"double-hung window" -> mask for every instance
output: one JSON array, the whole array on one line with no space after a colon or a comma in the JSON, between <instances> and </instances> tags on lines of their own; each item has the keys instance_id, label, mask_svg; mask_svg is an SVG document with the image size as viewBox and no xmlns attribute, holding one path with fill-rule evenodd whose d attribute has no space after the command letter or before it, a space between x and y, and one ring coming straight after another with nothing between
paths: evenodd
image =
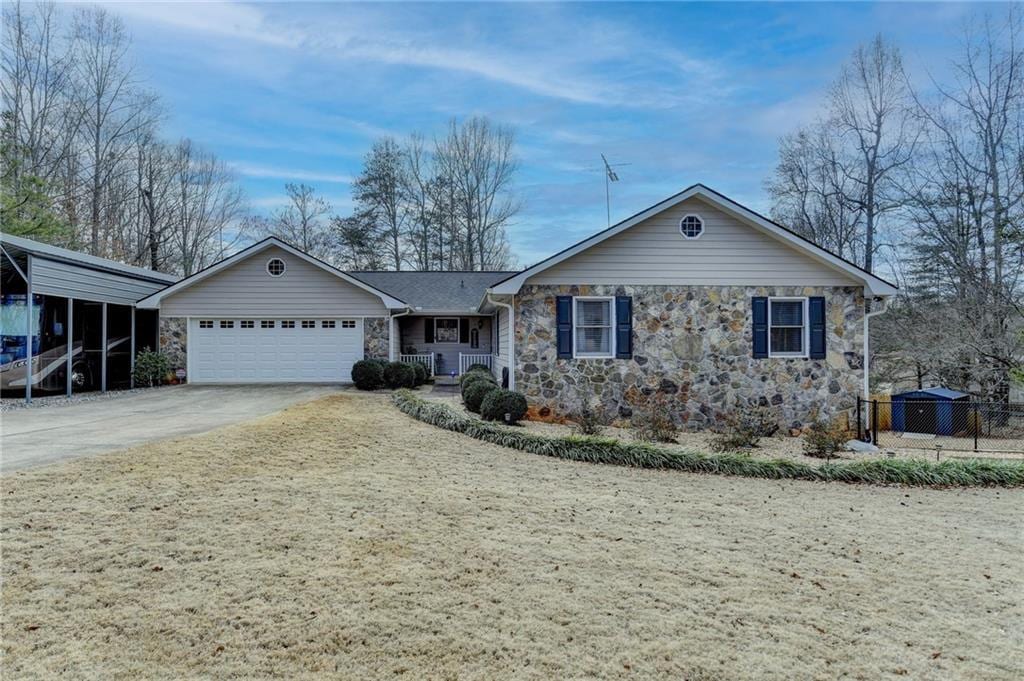
<instances>
[{"instance_id":1,"label":"double-hung window","mask_svg":"<svg viewBox=\"0 0 1024 681\"><path fill-rule=\"evenodd\" d=\"M614 358L614 299L610 297L595 298L591 297L576 297L574 301L574 356L582 358Z\"/></svg>"},{"instance_id":2,"label":"double-hung window","mask_svg":"<svg viewBox=\"0 0 1024 681\"><path fill-rule=\"evenodd\" d=\"M808 321L807 298L769 298L769 356L782 357L807 357L808 343Z\"/></svg>"}]
</instances>

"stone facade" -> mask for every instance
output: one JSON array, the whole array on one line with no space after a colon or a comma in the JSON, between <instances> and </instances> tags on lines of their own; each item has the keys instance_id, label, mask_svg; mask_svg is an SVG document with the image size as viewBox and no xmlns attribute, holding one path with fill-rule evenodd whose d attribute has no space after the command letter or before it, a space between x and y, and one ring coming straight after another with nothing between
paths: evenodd
<instances>
[{"instance_id":1,"label":"stone facade","mask_svg":"<svg viewBox=\"0 0 1024 681\"><path fill-rule=\"evenodd\" d=\"M778 410L781 426L800 429L818 417L826 419L850 415L863 382L863 295L861 287L623 286L598 285L588 286L527 285L516 295L516 386L533 405L566 416L576 413L584 401L610 419L626 419L655 400L666 404L674 420L685 428L705 428L718 424L729 411L748 405L772 405ZM630 295L633 299L633 359L557 359L555 295ZM755 296L824 296L826 300L826 358L819 360L788 358L752 358L751 298Z\"/></svg>"},{"instance_id":2,"label":"stone facade","mask_svg":"<svg viewBox=\"0 0 1024 681\"><path fill-rule=\"evenodd\" d=\"M364 358L389 360L389 332L390 326L388 318L364 318Z\"/></svg>"},{"instance_id":3,"label":"stone facade","mask_svg":"<svg viewBox=\"0 0 1024 681\"><path fill-rule=\"evenodd\" d=\"M165 317L161 316L159 320L159 339L160 351L169 357L171 370L187 368L187 320L183 317Z\"/></svg>"}]
</instances>

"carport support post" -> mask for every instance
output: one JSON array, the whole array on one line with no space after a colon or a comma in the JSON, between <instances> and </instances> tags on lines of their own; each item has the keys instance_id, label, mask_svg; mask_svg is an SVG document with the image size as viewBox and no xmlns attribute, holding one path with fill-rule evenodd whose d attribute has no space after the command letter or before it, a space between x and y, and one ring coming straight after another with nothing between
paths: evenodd
<instances>
[{"instance_id":1,"label":"carport support post","mask_svg":"<svg viewBox=\"0 0 1024 681\"><path fill-rule=\"evenodd\" d=\"M872 437L872 442L876 447L878 444L878 400L872 400L872 411L870 421L871 421Z\"/></svg>"},{"instance_id":2,"label":"carport support post","mask_svg":"<svg viewBox=\"0 0 1024 681\"><path fill-rule=\"evenodd\" d=\"M33 355L32 349L33 329L33 325L32 321L33 313L32 279L32 257L29 253L26 257L26 307L27 313L26 334L25 397L26 403L32 403Z\"/></svg>"},{"instance_id":3,"label":"carport support post","mask_svg":"<svg viewBox=\"0 0 1024 681\"><path fill-rule=\"evenodd\" d=\"M73 298L67 298L67 320L66 343L66 397L72 397L73 369L73 341L74 337L73 316Z\"/></svg>"},{"instance_id":4,"label":"carport support post","mask_svg":"<svg viewBox=\"0 0 1024 681\"><path fill-rule=\"evenodd\" d=\"M101 326L101 346L102 350L101 355L101 392L106 392L107 388L107 354L108 350L107 327L107 302L102 303Z\"/></svg>"},{"instance_id":5,"label":"carport support post","mask_svg":"<svg viewBox=\"0 0 1024 681\"><path fill-rule=\"evenodd\" d=\"M130 388L134 389L135 350L135 331L136 323L135 316L136 310L133 304L131 307L131 320L130 343Z\"/></svg>"}]
</instances>

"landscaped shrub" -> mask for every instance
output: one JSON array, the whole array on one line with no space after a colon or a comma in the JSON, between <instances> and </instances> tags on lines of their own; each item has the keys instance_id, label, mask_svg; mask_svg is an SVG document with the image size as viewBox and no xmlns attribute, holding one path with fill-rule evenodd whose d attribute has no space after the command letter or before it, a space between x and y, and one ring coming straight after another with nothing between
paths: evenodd
<instances>
[{"instance_id":1,"label":"landscaped shrub","mask_svg":"<svg viewBox=\"0 0 1024 681\"><path fill-rule=\"evenodd\" d=\"M499 388L488 393L481 404L480 413L484 419L492 421L500 421L512 424L517 423L525 417L528 407L526 397L521 393Z\"/></svg>"},{"instance_id":2,"label":"landscaped shrub","mask_svg":"<svg viewBox=\"0 0 1024 681\"><path fill-rule=\"evenodd\" d=\"M675 443L679 428L671 418L667 402L664 397L659 395L644 407L635 409L630 421L630 426L635 439L645 442Z\"/></svg>"},{"instance_id":3,"label":"landscaped shrub","mask_svg":"<svg viewBox=\"0 0 1024 681\"><path fill-rule=\"evenodd\" d=\"M487 365L480 363L473 363L467 367L467 372L472 371L483 371L489 374L491 373L491 369Z\"/></svg>"},{"instance_id":4,"label":"landscaped shrub","mask_svg":"<svg viewBox=\"0 0 1024 681\"><path fill-rule=\"evenodd\" d=\"M416 384L416 374L414 369L411 365L401 362L390 362L384 370L384 379L386 386L392 389L407 388L413 388Z\"/></svg>"},{"instance_id":5,"label":"landscaped shrub","mask_svg":"<svg viewBox=\"0 0 1024 681\"><path fill-rule=\"evenodd\" d=\"M940 487L957 486L995 486L1024 487L1024 463L970 459L950 459L937 463L919 459L876 459L815 465L787 459L766 459L738 453L706 454L682 450L672 450L643 442L626 442L608 438L575 436L551 437L483 421L457 412L441 402L423 400L411 391L397 391L392 399L400 410L418 420L489 443L542 455L577 461L763 478Z\"/></svg>"},{"instance_id":6,"label":"landscaped shrub","mask_svg":"<svg viewBox=\"0 0 1024 681\"><path fill-rule=\"evenodd\" d=\"M358 361L354 363L351 374L352 379L356 387L361 390L376 390L385 386L383 366L380 361L372 359Z\"/></svg>"},{"instance_id":7,"label":"landscaped shrub","mask_svg":"<svg viewBox=\"0 0 1024 681\"><path fill-rule=\"evenodd\" d=\"M480 413L482 403L489 394L500 389L494 382L476 381L471 383L464 389L463 396L463 402L467 410L476 413Z\"/></svg>"},{"instance_id":8,"label":"landscaped shrub","mask_svg":"<svg viewBox=\"0 0 1024 681\"><path fill-rule=\"evenodd\" d=\"M738 407L726 416L724 426L720 433L713 438L710 445L717 451L734 451L741 449L756 447L760 438L773 436L779 430L779 415L776 409L769 406L757 406Z\"/></svg>"},{"instance_id":9,"label":"landscaped shrub","mask_svg":"<svg viewBox=\"0 0 1024 681\"><path fill-rule=\"evenodd\" d=\"M599 411L592 408L586 403L577 414L573 416L574 426L574 432L581 435L590 436L600 435L606 423Z\"/></svg>"},{"instance_id":10,"label":"landscaped shrub","mask_svg":"<svg viewBox=\"0 0 1024 681\"><path fill-rule=\"evenodd\" d=\"M817 421L804 431L803 450L805 455L817 458L830 459L839 452L845 451L847 442L851 439L851 434L837 424Z\"/></svg>"},{"instance_id":11,"label":"landscaped shrub","mask_svg":"<svg viewBox=\"0 0 1024 681\"><path fill-rule=\"evenodd\" d=\"M427 368L422 362L414 362L410 365L413 367L415 374L415 381L417 386L425 384L429 377Z\"/></svg>"},{"instance_id":12,"label":"landscaped shrub","mask_svg":"<svg viewBox=\"0 0 1024 681\"><path fill-rule=\"evenodd\" d=\"M464 374L460 379L460 392L465 400L466 392L470 386L476 383L486 383L497 386L496 382L490 374L486 374L482 372L477 371Z\"/></svg>"},{"instance_id":13,"label":"landscaped shrub","mask_svg":"<svg viewBox=\"0 0 1024 681\"><path fill-rule=\"evenodd\" d=\"M163 353L146 348L136 355L133 377L136 384L150 386L159 385L170 372L170 365L169 358Z\"/></svg>"}]
</instances>

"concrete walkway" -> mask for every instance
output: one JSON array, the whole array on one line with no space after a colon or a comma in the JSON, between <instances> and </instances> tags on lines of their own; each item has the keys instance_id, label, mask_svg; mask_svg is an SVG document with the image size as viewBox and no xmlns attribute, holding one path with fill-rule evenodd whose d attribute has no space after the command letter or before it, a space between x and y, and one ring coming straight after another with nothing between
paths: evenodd
<instances>
[{"instance_id":1,"label":"concrete walkway","mask_svg":"<svg viewBox=\"0 0 1024 681\"><path fill-rule=\"evenodd\" d=\"M339 385L286 385L214 386L175 386L115 398L9 411L0 415L0 471L8 472L129 447L151 441L205 432L218 427L260 417L341 390Z\"/></svg>"}]
</instances>

